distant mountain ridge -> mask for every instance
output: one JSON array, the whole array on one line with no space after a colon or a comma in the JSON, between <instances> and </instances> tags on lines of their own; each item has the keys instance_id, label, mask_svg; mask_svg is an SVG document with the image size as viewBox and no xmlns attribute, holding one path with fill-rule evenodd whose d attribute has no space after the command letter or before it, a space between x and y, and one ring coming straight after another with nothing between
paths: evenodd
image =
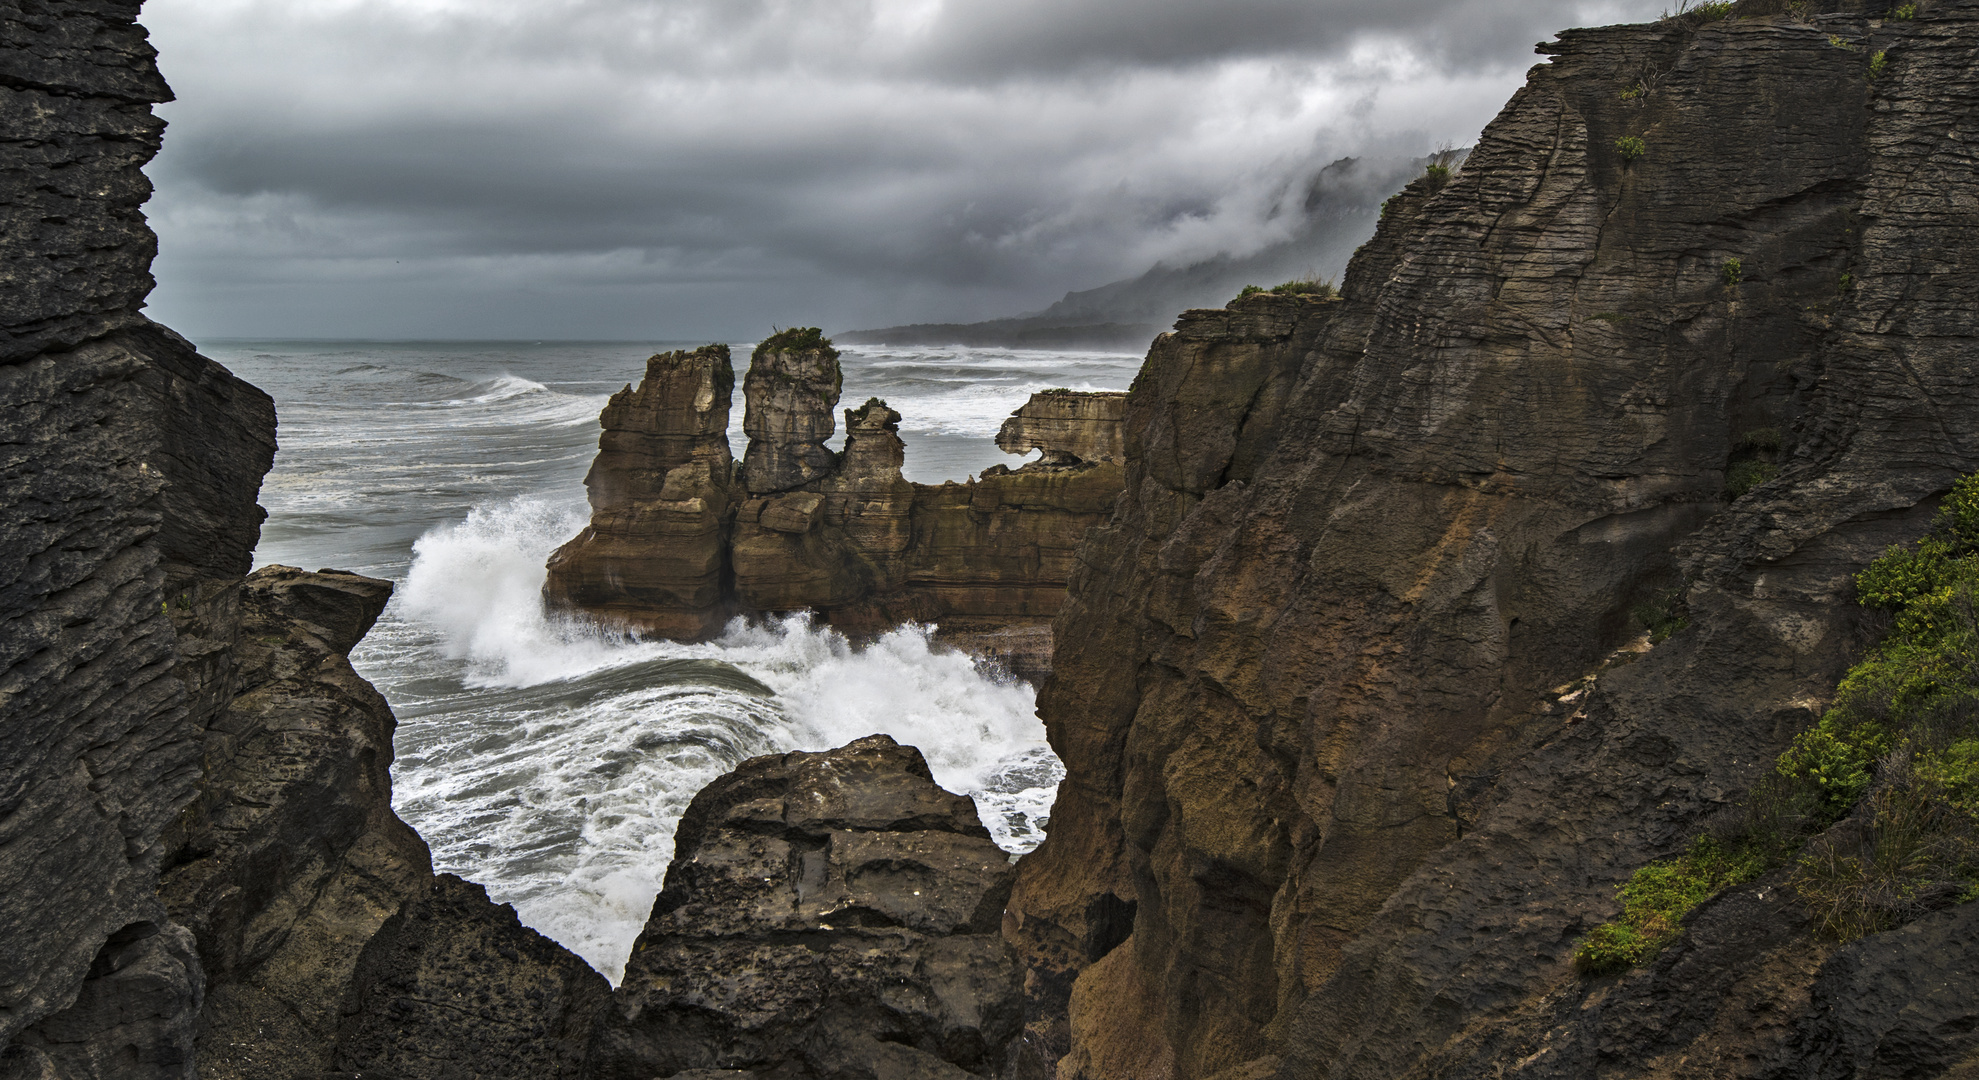
<instances>
[{"instance_id":1,"label":"distant mountain ridge","mask_svg":"<svg viewBox=\"0 0 1979 1080\"><path fill-rule=\"evenodd\" d=\"M1409 158L1342 157L1320 169L1311 180L1300 209L1306 223L1296 236L1245 256L1219 255L1178 268L1158 264L1139 276L1071 293L1037 313L969 323L926 323L840 332L832 336L840 343L863 344L1105 348L1141 350L1184 309L1221 306L1246 285L1271 285L1298 277L1338 278L1352 252L1373 235L1383 202L1432 164L1459 167L1468 149Z\"/></svg>"}]
</instances>

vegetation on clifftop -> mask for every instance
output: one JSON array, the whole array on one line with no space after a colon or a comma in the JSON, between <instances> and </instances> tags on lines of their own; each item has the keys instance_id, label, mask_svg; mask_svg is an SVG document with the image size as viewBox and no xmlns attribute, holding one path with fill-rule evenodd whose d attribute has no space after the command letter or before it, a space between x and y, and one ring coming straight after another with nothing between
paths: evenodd
<instances>
[{"instance_id":1,"label":"vegetation on clifftop","mask_svg":"<svg viewBox=\"0 0 1979 1080\"><path fill-rule=\"evenodd\" d=\"M1575 965L1587 975L1641 965L1680 935L1683 916L1716 893L1776 868L1791 866L1787 881L1827 934L1842 941L1893 928L1930 911L1979 898L1979 473L1957 481L1927 536L1914 545L1893 547L1856 576L1859 603L1889 615L1890 629L1881 642L1840 681L1833 703L1816 726L1800 734L1753 791L1734 825L1699 837L1684 854L1643 867L1618 889L1624 913L1585 936L1574 951Z\"/></svg>"},{"instance_id":2,"label":"vegetation on clifftop","mask_svg":"<svg viewBox=\"0 0 1979 1080\"><path fill-rule=\"evenodd\" d=\"M1238 299L1265 293L1277 295L1304 295L1320 301L1338 299L1338 293L1332 281L1307 277L1285 282L1269 288L1255 285L1245 285L1240 292Z\"/></svg>"},{"instance_id":3,"label":"vegetation on clifftop","mask_svg":"<svg viewBox=\"0 0 1979 1080\"><path fill-rule=\"evenodd\" d=\"M830 340L823 335L819 327L793 327L775 332L756 346L754 354L773 352L798 352L817 349L829 350L835 358L838 354Z\"/></svg>"}]
</instances>

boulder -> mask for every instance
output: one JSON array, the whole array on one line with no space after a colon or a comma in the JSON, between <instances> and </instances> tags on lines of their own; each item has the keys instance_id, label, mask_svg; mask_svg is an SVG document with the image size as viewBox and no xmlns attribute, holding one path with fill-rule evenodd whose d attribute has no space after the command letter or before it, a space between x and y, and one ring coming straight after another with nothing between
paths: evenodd
<instances>
[{"instance_id":1,"label":"boulder","mask_svg":"<svg viewBox=\"0 0 1979 1080\"><path fill-rule=\"evenodd\" d=\"M939 789L918 750L873 735L832 751L752 758L696 795L679 826L674 861L593 1045L593 1075L625 1080L707 1069L770 1071L785 1077L961 1077L994 1073L1021 1025L1021 972L999 929L1014 870L981 824L972 800Z\"/></svg>"}]
</instances>

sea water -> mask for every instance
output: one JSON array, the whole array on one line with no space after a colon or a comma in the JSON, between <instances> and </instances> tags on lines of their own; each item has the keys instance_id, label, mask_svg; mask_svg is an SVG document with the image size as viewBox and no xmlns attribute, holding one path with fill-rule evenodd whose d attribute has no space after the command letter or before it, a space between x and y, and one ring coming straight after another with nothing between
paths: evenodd
<instances>
[{"instance_id":1,"label":"sea water","mask_svg":"<svg viewBox=\"0 0 1979 1080\"><path fill-rule=\"evenodd\" d=\"M269 512L255 562L344 569L395 580L395 597L351 661L390 700L397 718L394 807L431 845L436 869L471 879L616 982L671 857L675 824L697 790L747 757L795 749L823 749L880 731L921 749L940 784L972 795L996 841L1015 854L1038 844L1062 768L1046 746L1029 685L983 675L966 656L930 644L930 627L903 626L860 648L802 616L732 625L718 641L697 645L631 640L547 616L539 600L547 555L586 523L583 477L597 446L597 415L610 393L641 376L646 355L687 343L220 341L202 342L203 351L276 398L280 448L259 500ZM907 478L926 483L963 479L994 463L1018 464L991 441L1000 422L1038 388L1125 389L1139 366L1139 356L1103 353L858 346L844 350L843 408L880 396L901 413ZM738 457L745 445L739 384L729 434ZM737 369L747 367L748 345L736 346Z\"/></svg>"}]
</instances>

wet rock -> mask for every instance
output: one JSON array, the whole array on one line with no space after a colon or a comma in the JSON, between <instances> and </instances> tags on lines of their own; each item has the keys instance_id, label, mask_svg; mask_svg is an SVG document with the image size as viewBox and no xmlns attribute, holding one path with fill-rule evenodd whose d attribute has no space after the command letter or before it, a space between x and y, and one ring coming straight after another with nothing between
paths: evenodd
<instances>
[{"instance_id":1,"label":"wet rock","mask_svg":"<svg viewBox=\"0 0 1979 1080\"><path fill-rule=\"evenodd\" d=\"M699 793L681 821L667 880L594 1043L593 1073L610 1078L678 1074L688 1070L739 1069L798 1077L989 1075L1001 1065L1021 1023L1020 969L998 931L1014 870L980 823L972 801L936 787L919 752L874 735L836 750L752 758Z\"/></svg>"},{"instance_id":2,"label":"wet rock","mask_svg":"<svg viewBox=\"0 0 1979 1080\"><path fill-rule=\"evenodd\" d=\"M591 526L551 557L545 593L553 607L658 635L693 640L713 635L734 615L812 610L846 633L869 636L908 621L936 623L945 642L966 650L994 670L1036 680L1050 669L1050 619L1061 603L1079 542L1111 510L1124 474L1108 447L1119 395L1054 395L1038 429L1093 457L1018 470L996 467L965 484L920 485L904 480L900 415L877 398L846 412L847 448L836 457L822 451L838 391L836 354L827 343L780 349L760 346L745 389L762 421L750 444L758 462L813 462L770 480L752 480L745 460L741 490L712 483L720 468L667 471L659 499L631 509L600 503L599 492L628 489L663 470L602 448L591 474L594 510ZM607 443L640 424L657 440L680 426L676 414L614 408L606 409ZM714 390L726 410L726 385L705 381Z\"/></svg>"}]
</instances>

